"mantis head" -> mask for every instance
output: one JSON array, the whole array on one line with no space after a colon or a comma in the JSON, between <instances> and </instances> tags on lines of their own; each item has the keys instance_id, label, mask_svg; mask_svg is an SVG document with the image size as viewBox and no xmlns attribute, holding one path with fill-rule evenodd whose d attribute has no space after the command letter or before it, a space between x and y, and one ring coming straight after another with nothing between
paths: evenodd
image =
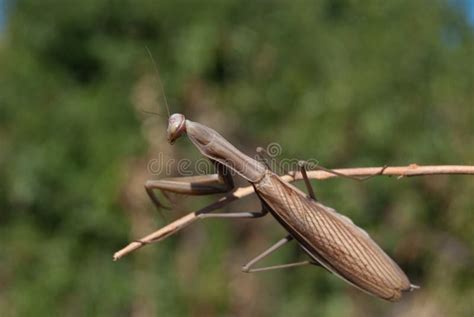
<instances>
[{"instance_id":1,"label":"mantis head","mask_svg":"<svg viewBox=\"0 0 474 317\"><path fill-rule=\"evenodd\" d=\"M184 114L175 113L170 116L168 122L167 135L168 143L173 144L175 140L179 138L182 134L186 132L186 120Z\"/></svg>"}]
</instances>

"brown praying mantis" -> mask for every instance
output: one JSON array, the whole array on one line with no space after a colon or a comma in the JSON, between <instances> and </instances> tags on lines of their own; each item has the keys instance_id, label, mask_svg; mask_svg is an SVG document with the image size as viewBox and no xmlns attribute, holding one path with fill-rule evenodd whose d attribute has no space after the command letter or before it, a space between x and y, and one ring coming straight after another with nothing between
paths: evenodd
<instances>
[{"instance_id":1,"label":"brown praying mantis","mask_svg":"<svg viewBox=\"0 0 474 317\"><path fill-rule=\"evenodd\" d=\"M169 117L167 133L168 141L172 144L183 135L187 135L197 149L215 165L217 174L149 180L145 185L146 190L155 206L159 208L163 207L154 190L189 195L206 195L220 193L229 193L235 188L231 172L237 173L250 183L261 202L261 211L251 212L216 213L212 211L223 206L234 199L222 199L211 205L182 218L171 227L134 242L114 255L115 260L127 253L148 243L160 240L176 232L197 219L213 218L256 218L265 216L269 212L286 230L289 234L242 267L243 272L253 272L307 265L319 265L361 290L385 300L398 301L404 292L415 290L418 286L411 284L405 273L371 238L365 231L357 226L348 218L338 213L333 209L324 205L317 200L307 174L305 162L300 161L298 165L309 194L305 193L271 170L267 164L245 155L214 130L199 123L187 120L183 114L175 113ZM256 263L274 251L292 240L296 241L303 251L309 256L311 260L261 268L253 268ZM326 170L331 173L346 176L336 171ZM384 172L382 168L377 174Z\"/></svg>"}]
</instances>

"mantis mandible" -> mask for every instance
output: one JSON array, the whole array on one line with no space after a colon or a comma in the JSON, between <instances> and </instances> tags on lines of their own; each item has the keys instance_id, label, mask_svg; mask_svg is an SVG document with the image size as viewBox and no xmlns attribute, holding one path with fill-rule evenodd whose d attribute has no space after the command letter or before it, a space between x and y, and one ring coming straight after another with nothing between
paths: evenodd
<instances>
[{"instance_id":1,"label":"mantis mandible","mask_svg":"<svg viewBox=\"0 0 474 317\"><path fill-rule=\"evenodd\" d=\"M221 200L209 206L207 211L198 214L196 218L256 218L264 216L269 212L289 232L286 236L242 267L243 272L253 272L306 265L319 265L361 290L385 300L398 301L404 292L415 290L418 286L411 284L407 276L400 268L371 238L365 231L357 226L348 218L338 213L333 209L324 205L318 201L306 173L306 164L302 162L298 163L309 194L306 194L272 171L264 164L242 153L214 130L199 123L187 120L183 114L175 113L168 118L167 139L172 144L182 136L187 135L197 149L215 165L217 173L211 175L171 178L146 182L145 189L156 207L163 207L153 190L191 195L204 195L231 192L234 188L232 171L240 175L252 185L262 205L261 211L254 212L215 213L209 211L221 207L228 202ZM294 239L311 260L262 268L253 268L256 263L274 251ZM161 234L160 239L169 236L189 224L184 220L173 229ZM149 242L137 241L132 249ZM118 252L113 259L117 259L123 255Z\"/></svg>"}]
</instances>

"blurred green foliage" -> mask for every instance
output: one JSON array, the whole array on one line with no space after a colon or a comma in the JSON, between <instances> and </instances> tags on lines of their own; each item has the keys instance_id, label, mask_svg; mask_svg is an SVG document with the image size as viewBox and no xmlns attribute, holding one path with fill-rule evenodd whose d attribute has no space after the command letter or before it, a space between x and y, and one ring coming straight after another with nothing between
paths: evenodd
<instances>
[{"instance_id":1,"label":"blurred green foliage","mask_svg":"<svg viewBox=\"0 0 474 317\"><path fill-rule=\"evenodd\" d=\"M460 8L450 1L254 1L91 1L72 2L32 1L8 1L8 24L0 39L0 316L96 315L101 316L345 316L472 316L474 312L474 219L473 180L466 176L438 176L397 180L382 177L360 185L338 179L316 184L319 198L366 228L422 289L393 305L368 296L320 269L304 268L250 275L240 273L239 266L284 234L272 218L256 221L214 221L198 224L159 244L145 248L114 264L110 255L129 241L163 224L146 199L141 183L131 182L139 170L147 179L147 160L161 152L173 151L166 143L163 118L150 118L160 130L150 128L150 119L143 116L137 91L146 78L157 76L146 50L147 46L156 58L172 110L215 128L248 153L271 142L278 142L284 150L282 157L319 160L323 166L336 167L423 164L473 164L474 151L474 34ZM275 255L269 262L282 263L304 257L294 244ZM177 157L200 157L189 141L179 141ZM185 201L187 211L209 202L211 198ZM158 131L151 140L145 136L151 131ZM143 202L135 205L131 196ZM155 142L152 153L147 150Z\"/></svg>"}]
</instances>

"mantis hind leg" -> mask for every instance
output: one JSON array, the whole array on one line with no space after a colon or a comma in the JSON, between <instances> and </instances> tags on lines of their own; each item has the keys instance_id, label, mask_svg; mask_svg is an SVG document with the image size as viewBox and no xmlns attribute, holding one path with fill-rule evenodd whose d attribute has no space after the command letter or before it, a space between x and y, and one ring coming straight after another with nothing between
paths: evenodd
<instances>
[{"instance_id":1,"label":"mantis hind leg","mask_svg":"<svg viewBox=\"0 0 474 317\"><path fill-rule=\"evenodd\" d=\"M286 237L280 240L276 243L257 256L242 267L242 271L248 273L260 272L265 271L294 267L308 265L319 265L319 263L309 260L291 263L279 265L267 266L269 267L252 268L255 264L275 251L284 245L293 240L293 238L291 235L287 235Z\"/></svg>"}]
</instances>

